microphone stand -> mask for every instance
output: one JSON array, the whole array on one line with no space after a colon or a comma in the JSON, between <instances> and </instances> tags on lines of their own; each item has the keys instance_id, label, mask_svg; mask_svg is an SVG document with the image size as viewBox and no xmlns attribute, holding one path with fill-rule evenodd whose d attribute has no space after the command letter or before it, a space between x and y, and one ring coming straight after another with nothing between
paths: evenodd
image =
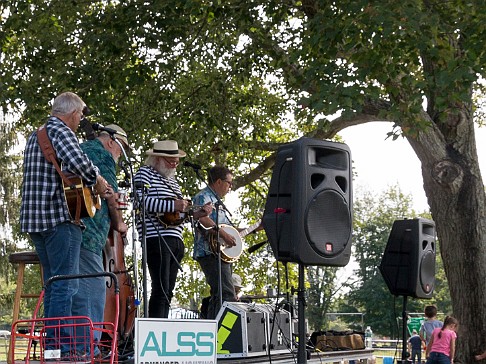
<instances>
[{"instance_id":1,"label":"microphone stand","mask_svg":"<svg viewBox=\"0 0 486 364\"><path fill-rule=\"evenodd\" d=\"M141 186L135 186L140 188L142 192L141 194L141 198L138 197L138 193L135 192L134 195L136 199L138 208L140 210L142 231L141 248L142 246L142 263L143 285L143 297L142 299L144 303L143 308L143 317L148 318L148 307L147 284L147 263L146 234L146 223L145 218L146 214L145 207L145 200L146 186ZM134 225L134 231L136 228Z\"/></svg>"},{"instance_id":2,"label":"microphone stand","mask_svg":"<svg viewBox=\"0 0 486 364\"><path fill-rule=\"evenodd\" d=\"M223 303L222 294L222 272L221 249L221 245L219 239L220 239L219 218L219 210L220 206L223 206L219 204L220 201L218 197L218 200L215 205L216 209L215 230L216 228L216 241L217 247L216 252L217 250L218 266L218 282L219 304L219 309L221 309ZM212 194L216 195L214 192Z\"/></svg>"},{"instance_id":3,"label":"microphone stand","mask_svg":"<svg viewBox=\"0 0 486 364\"><path fill-rule=\"evenodd\" d=\"M136 221L135 206L139 204L138 198L136 192L134 180L133 166L130 160L127 155L125 150L121 142L116 138L114 134L110 134L111 137L120 147L126 163L121 166L124 170L126 174L129 178L131 193L133 200L131 212L132 230L132 248L133 270L133 277L135 289L135 295L136 317L140 317L140 304L139 287L138 264L137 245L138 237L138 233L136 227ZM129 166L127 171L126 166ZM144 288L144 292L146 291Z\"/></svg>"}]
</instances>

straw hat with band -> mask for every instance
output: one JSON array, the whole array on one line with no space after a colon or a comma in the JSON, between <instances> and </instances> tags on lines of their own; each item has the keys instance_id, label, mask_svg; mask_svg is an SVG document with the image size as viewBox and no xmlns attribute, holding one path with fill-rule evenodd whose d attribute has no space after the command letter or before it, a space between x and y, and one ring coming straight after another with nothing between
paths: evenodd
<instances>
[{"instance_id":1,"label":"straw hat with band","mask_svg":"<svg viewBox=\"0 0 486 364\"><path fill-rule=\"evenodd\" d=\"M160 156L165 157L185 157L187 153L178 148L177 142L173 140L166 140L162 141L158 141L154 143L153 149L148 150L146 153L148 155Z\"/></svg>"}]
</instances>

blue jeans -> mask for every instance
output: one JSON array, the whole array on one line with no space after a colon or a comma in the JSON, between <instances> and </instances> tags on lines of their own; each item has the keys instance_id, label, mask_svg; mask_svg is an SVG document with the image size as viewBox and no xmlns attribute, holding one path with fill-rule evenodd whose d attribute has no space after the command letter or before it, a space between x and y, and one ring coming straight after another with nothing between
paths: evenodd
<instances>
[{"instance_id":1,"label":"blue jeans","mask_svg":"<svg viewBox=\"0 0 486 364\"><path fill-rule=\"evenodd\" d=\"M79 259L80 247L82 239L82 231L80 227L69 222L65 222L39 233L29 233L34 244L41 263L43 268L43 277L45 282L53 276L60 275L70 275L79 273ZM78 289L78 279L56 280L47 287L44 293L44 317L47 318L72 316L72 299ZM66 353L70 351L70 347L67 343L72 335L72 328L69 320L60 320L60 330L47 330L46 350L61 349L61 353ZM57 341L57 337L66 337L66 340L61 340L61 346ZM51 321L46 321L46 326L53 325Z\"/></svg>"},{"instance_id":2,"label":"blue jeans","mask_svg":"<svg viewBox=\"0 0 486 364\"><path fill-rule=\"evenodd\" d=\"M105 276L80 279L78 293L73 297L72 316L86 316L90 318L93 323L104 322L104 312L106 297L106 291ZM95 253L81 247L80 253L79 270L79 274L87 274L104 272L103 258ZM88 325L81 325L76 327L76 336L77 340L76 351L81 354L90 354L89 346L90 342L90 334ZM95 343L100 341L101 337L101 331L93 330L93 338ZM87 323L87 320L81 320L77 321L82 324ZM95 348L95 356L99 351L97 345ZM101 329L103 325L94 325Z\"/></svg>"},{"instance_id":3,"label":"blue jeans","mask_svg":"<svg viewBox=\"0 0 486 364\"><path fill-rule=\"evenodd\" d=\"M426 364L450 364L451 362L450 357L442 353L435 352L431 352L429 355L429 357L427 359Z\"/></svg>"}]
</instances>

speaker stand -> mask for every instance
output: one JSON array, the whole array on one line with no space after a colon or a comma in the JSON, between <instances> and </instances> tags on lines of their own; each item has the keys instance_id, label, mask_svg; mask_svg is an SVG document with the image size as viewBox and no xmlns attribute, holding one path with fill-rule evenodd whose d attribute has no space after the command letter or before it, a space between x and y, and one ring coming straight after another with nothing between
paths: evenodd
<instances>
[{"instance_id":1,"label":"speaker stand","mask_svg":"<svg viewBox=\"0 0 486 364\"><path fill-rule=\"evenodd\" d=\"M402 324L402 354L401 361L397 360L397 364L401 363L402 364L412 363L408 359L409 356L407 350L407 321L408 317L406 309L407 309L408 296L404 295L403 298Z\"/></svg>"},{"instance_id":2,"label":"speaker stand","mask_svg":"<svg viewBox=\"0 0 486 364\"><path fill-rule=\"evenodd\" d=\"M305 268L303 264L299 262L299 275L298 298L298 328L299 332L298 337L298 354L297 352L298 363L303 364L307 363L307 350L306 352L307 337L305 321L305 308L306 304L305 297Z\"/></svg>"}]
</instances>

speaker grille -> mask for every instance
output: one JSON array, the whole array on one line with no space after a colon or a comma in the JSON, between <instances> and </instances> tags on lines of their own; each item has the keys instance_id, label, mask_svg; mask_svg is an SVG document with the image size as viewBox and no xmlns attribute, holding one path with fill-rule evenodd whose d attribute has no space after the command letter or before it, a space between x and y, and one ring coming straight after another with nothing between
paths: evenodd
<instances>
[{"instance_id":1,"label":"speaker grille","mask_svg":"<svg viewBox=\"0 0 486 364\"><path fill-rule=\"evenodd\" d=\"M427 295L432 292L434 288L435 282L435 252L431 250L427 250L429 251L425 252L420 262L420 283L423 290Z\"/></svg>"},{"instance_id":2,"label":"speaker grille","mask_svg":"<svg viewBox=\"0 0 486 364\"><path fill-rule=\"evenodd\" d=\"M343 196L334 190L329 189L318 192L310 201L307 208L305 218L305 231L310 245L315 252L323 256L333 256L337 255L343 251L350 240L352 229L352 224L350 210Z\"/></svg>"}]
</instances>

